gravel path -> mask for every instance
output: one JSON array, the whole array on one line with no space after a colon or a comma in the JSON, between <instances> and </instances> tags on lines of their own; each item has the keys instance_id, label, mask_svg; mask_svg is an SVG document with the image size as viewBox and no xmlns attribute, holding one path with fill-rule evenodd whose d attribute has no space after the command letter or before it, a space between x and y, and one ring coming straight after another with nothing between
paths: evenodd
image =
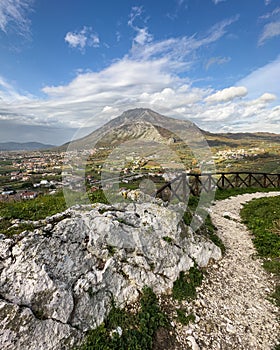
<instances>
[{"instance_id":1,"label":"gravel path","mask_svg":"<svg viewBox=\"0 0 280 350\"><path fill-rule=\"evenodd\" d=\"M178 336L181 344L189 345L192 350L216 350L220 349L227 350L235 349L258 350L265 350L272 349L280 336L278 319L279 315L277 307L269 302L267 298L274 288L273 280L269 274L262 268L260 260L255 258L255 251L250 234L244 225L240 223L239 213L243 203L255 198L280 195L280 192L275 193L263 193L247 194L216 202L211 208L211 215L213 223L218 229L217 233L222 239L226 247L226 253L222 260L213 264L207 270L208 274L204 279L202 286L198 290L198 298L190 305L186 304L189 310L196 315L196 323L180 328Z\"/></svg>"}]
</instances>

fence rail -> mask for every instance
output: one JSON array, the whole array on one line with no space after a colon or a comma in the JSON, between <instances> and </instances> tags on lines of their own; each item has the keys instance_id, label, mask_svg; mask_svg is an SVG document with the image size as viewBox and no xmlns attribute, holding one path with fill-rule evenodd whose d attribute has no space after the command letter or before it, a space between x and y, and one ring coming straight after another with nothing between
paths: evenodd
<instances>
[{"instance_id":1,"label":"fence rail","mask_svg":"<svg viewBox=\"0 0 280 350\"><path fill-rule=\"evenodd\" d=\"M216 189L245 188L280 188L280 174L259 173L245 172L220 172L215 174L209 173L205 173L197 174L193 173L187 174L182 174L166 184L156 191L156 196L163 198L166 196L176 198L181 201L185 201L189 193L196 196L200 194L202 191L209 192Z\"/></svg>"}]
</instances>

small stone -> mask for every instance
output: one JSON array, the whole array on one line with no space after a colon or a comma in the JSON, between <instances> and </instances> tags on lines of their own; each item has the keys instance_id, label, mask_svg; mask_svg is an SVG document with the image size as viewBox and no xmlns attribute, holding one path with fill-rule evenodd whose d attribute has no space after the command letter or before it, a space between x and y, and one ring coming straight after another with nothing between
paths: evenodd
<instances>
[{"instance_id":1,"label":"small stone","mask_svg":"<svg viewBox=\"0 0 280 350\"><path fill-rule=\"evenodd\" d=\"M188 336L187 339L189 343L192 348L192 350L200 350L199 346L198 346L194 337L192 336Z\"/></svg>"},{"instance_id":2,"label":"small stone","mask_svg":"<svg viewBox=\"0 0 280 350\"><path fill-rule=\"evenodd\" d=\"M200 302L203 307L206 307L206 304L204 300L202 299L201 298Z\"/></svg>"},{"instance_id":3,"label":"small stone","mask_svg":"<svg viewBox=\"0 0 280 350\"><path fill-rule=\"evenodd\" d=\"M227 332L231 333L235 333L235 328L232 324L228 323L226 327Z\"/></svg>"},{"instance_id":4,"label":"small stone","mask_svg":"<svg viewBox=\"0 0 280 350\"><path fill-rule=\"evenodd\" d=\"M49 223L49 224L46 225L43 230L47 232L51 231L53 229L53 225Z\"/></svg>"}]
</instances>

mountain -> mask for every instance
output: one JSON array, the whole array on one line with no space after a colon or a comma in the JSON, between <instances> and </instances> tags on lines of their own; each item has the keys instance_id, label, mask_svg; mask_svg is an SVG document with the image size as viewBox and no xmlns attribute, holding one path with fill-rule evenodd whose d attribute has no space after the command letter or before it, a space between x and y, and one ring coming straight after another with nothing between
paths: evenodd
<instances>
[{"instance_id":1,"label":"mountain","mask_svg":"<svg viewBox=\"0 0 280 350\"><path fill-rule=\"evenodd\" d=\"M70 146L71 149L88 149L96 147L110 147L119 145L131 139L137 140L156 141L167 144L173 141L176 142L181 138L188 141L188 145L192 142L201 142L205 139L210 147L224 146L225 147L233 147L253 145L257 145L263 143L280 143L280 135L276 134L259 132L253 133L213 133L199 129L193 122L187 120L183 120L167 117L147 108L135 108L124 112L118 117L110 121L103 126L84 137L65 144L58 148L60 150L66 150Z\"/></svg>"},{"instance_id":2,"label":"mountain","mask_svg":"<svg viewBox=\"0 0 280 350\"><path fill-rule=\"evenodd\" d=\"M176 135L181 135L182 131L186 132L189 130L193 136L200 131L191 121L176 119L164 116L150 109L142 108L136 108L123 112L123 114L116 118L110 121L100 128L94 131L90 134L80 139L72 141L70 145L71 149L80 148L88 149L98 145L100 147L115 146L131 139L137 140L156 141L166 143L171 142L171 138L176 138ZM61 149L66 149L70 143L66 143L59 148Z\"/></svg>"},{"instance_id":3,"label":"mountain","mask_svg":"<svg viewBox=\"0 0 280 350\"><path fill-rule=\"evenodd\" d=\"M37 142L18 143L16 142L3 142L5 143L0 143L0 151L13 151L24 150L28 151L39 150L54 148L55 147L54 145L44 144Z\"/></svg>"}]
</instances>

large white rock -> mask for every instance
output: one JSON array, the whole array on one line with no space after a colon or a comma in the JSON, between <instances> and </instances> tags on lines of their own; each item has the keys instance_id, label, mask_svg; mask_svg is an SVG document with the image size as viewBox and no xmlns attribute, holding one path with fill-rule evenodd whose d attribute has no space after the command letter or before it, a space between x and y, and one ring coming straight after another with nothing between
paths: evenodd
<instances>
[{"instance_id":1,"label":"large white rock","mask_svg":"<svg viewBox=\"0 0 280 350\"><path fill-rule=\"evenodd\" d=\"M37 229L33 232L27 232L11 239L0 236L0 255L1 259L0 270L0 349L42 350L69 349L80 340L86 330L100 325L109 312L112 299L119 305L124 306L137 300L139 293L144 286L151 286L156 293L170 292L173 284L180 272L188 270L193 264L194 258L200 266L205 266L211 258L218 259L222 256L219 248L202 236L193 234L179 219L178 213L157 204L139 203L132 203L125 206L121 205L112 206L98 205L92 208L73 208L59 215L61 221L57 223L58 217L45 219L46 224L52 221L52 227Z\"/></svg>"}]
</instances>

